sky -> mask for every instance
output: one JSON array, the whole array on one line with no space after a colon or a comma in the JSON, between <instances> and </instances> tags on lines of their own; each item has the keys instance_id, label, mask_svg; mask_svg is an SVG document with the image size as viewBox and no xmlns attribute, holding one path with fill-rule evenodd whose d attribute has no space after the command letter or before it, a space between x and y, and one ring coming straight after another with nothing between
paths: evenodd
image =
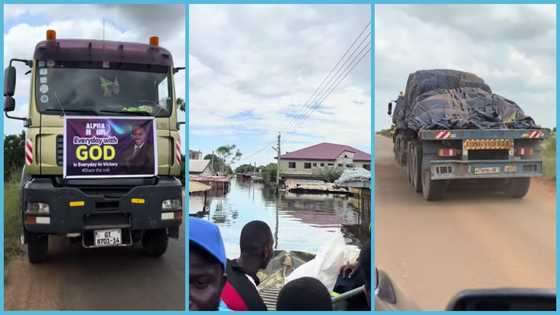
<instances>
[{"instance_id":1,"label":"sky","mask_svg":"<svg viewBox=\"0 0 560 315\"><path fill-rule=\"evenodd\" d=\"M105 21L105 39L109 40L148 43L149 37L155 35L160 37L160 45L170 51L174 59L175 66L185 66L185 5L43 5L21 5L5 4L4 9L4 66L13 58L32 59L34 48L38 42L45 39L46 29L55 29L58 38L103 39L103 25ZM11 115L26 116L29 102L30 84L30 75L24 75L28 68L20 63L15 63L17 70L16 95L16 110ZM185 70L175 74L175 87L177 96L185 99L186 75ZM20 133L24 126L21 121L5 119L5 134ZM184 113L181 112L179 120L184 121Z\"/></svg>"},{"instance_id":2,"label":"sky","mask_svg":"<svg viewBox=\"0 0 560 315\"><path fill-rule=\"evenodd\" d=\"M495 93L514 101L541 126L550 128L556 125L556 48L556 21L554 5L375 5L375 130L390 128L391 120L387 113L387 104L398 96L400 91L404 91L409 73L422 69L449 68L475 73L486 81Z\"/></svg>"},{"instance_id":3,"label":"sky","mask_svg":"<svg viewBox=\"0 0 560 315\"><path fill-rule=\"evenodd\" d=\"M305 106L317 87L342 56L362 30L367 30L357 42L367 44L371 11L370 5L191 5L189 9L190 123L189 135L190 148L208 154L221 145L236 145L244 155L236 165L247 163L262 165L273 162L276 152L272 149L279 131L282 135L281 148L282 153L324 142L350 145L369 153L371 137L371 93L370 54L368 53L341 84L307 116Z\"/></svg>"}]
</instances>

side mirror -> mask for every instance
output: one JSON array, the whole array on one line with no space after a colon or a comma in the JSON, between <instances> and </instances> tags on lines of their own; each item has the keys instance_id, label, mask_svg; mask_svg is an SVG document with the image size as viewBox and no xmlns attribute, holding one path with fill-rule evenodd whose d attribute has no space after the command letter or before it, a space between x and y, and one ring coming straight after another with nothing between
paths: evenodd
<instances>
[{"instance_id":1,"label":"side mirror","mask_svg":"<svg viewBox=\"0 0 560 315\"><path fill-rule=\"evenodd\" d=\"M6 112L10 112L15 110L15 99L11 96L6 96L4 102L4 111Z\"/></svg>"},{"instance_id":2,"label":"side mirror","mask_svg":"<svg viewBox=\"0 0 560 315\"><path fill-rule=\"evenodd\" d=\"M10 97L14 96L15 91L16 77L16 68L10 65L5 69L4 76L4 96L6 96Z\"/></svg>"},{"instance_id":3,"label":"side mirror","mask_svg":"<svg viewBox=\"0 0 560 315\"><path fill-rule=\"evenodd\" d=\"M175 67L174 69L173 67L173 72L174 74L182 70L185 70L185 67Z\"/></svg>"},{"instance_id":4,"label":"side mirror","mask_svg":"<svg viewBox=\"0 0 560 315\"><path fill-rule=\"evenodd\" d=\"M389 102L388 105L388 115L392 115L392 102Z\"/></svg>"}]
</instances>

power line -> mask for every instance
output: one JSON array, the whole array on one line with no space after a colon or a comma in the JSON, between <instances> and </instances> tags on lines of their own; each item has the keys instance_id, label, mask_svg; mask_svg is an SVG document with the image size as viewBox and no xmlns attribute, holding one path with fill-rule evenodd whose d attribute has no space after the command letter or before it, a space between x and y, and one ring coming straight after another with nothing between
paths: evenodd
<instances>
[{"instance_id":1,"label":"power line","mask_svg":"<svg viewBox=\"0 0 560 315\"><path fill-rule=\"evenodd\" d=\"M356 48L345 61L341 67L337 70L333 77L330 78L327 85L319 95L315 95L315 99L318 99L328 91L330 87L337 84L336 82L340 79L343 74L351 65L354 60L356 60L355 53L359 50L363 43L367 40L367 41L363 47L370 46L371 43L369 35L372 33L370 32L360 43ZM306 115L310 110L314 102L310 101L309 100L308 104L304 110L296 119L300 119ZM290 129L294 127L297 122L295 119L291 124ZM363 49L359 52L363 51Z\"/></svg>"},{"instance_id":2,"label":"power line","mask_svg":"<svg viewBox=\"0 0 560 315\"><path fill-rule=\"evenodd\" d=\"M313 103L313 99L317 98L323 93L325 88L325 83L328 87L332 82L337 80L337 76L346 65L365 40L369 41L366 45L370 45L370 39L371 29L366 36L354 50L347 59L345 59L348 54L354 47L358 41L369 27L371 25L371 21L369 21L354 40L337 62L330 70L324 78L304 104L300 115L296 115L289 124L288 130L292 129L295 124L300 118L305 115ZM345 60L342 64L340 63Z\"/></svg>"},{"instance_id":3,"label":"power line","mask_svg":"<svg viewBox=\"0 0 560 315\"><path fill-rule=\"evenodd\" d=\"M367 45L361 49L359 54L356 57L346 72L341 75L341 79L332 85L332 88L319 100L315 104L310 110L309 113L302 119L307 119L317 108L323 101L331 95L333 91L337 88L340 83L344 81L351 72L371 50L371 46Z\"/></svg>"}]
</instances>

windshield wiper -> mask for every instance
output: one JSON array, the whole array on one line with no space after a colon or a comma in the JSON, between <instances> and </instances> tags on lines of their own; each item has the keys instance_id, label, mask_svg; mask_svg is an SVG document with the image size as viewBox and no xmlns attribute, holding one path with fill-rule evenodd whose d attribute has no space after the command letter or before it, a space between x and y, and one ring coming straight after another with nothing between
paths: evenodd
<instances>
[{"instance_id":1,"label":"windshield wiper","mask_svg":"<svg viewBox=\"0 0 560 315\"><path fill-rule=\"evenodd\" d=\"M68 112L77 113L85 113L89 114L98 115L98 112L94 110L88 109L62 109L64 110L53 108L49 108L42 110L46 112L60 113L64 115Z\"/></svg>"},{"instance_id":2,"label":"windshield wiper","mask_svg":"<svg viewBox=\"0 0 560 315\"><path fill-rule=\"evenodd\" d=\"M148 116L152 116L152 114L148 112L144 111L125 111L119 110L121 111L115 110L100 110L99 113L111 113L126 114L131 115Z\"/></svg>"}]
</instances>

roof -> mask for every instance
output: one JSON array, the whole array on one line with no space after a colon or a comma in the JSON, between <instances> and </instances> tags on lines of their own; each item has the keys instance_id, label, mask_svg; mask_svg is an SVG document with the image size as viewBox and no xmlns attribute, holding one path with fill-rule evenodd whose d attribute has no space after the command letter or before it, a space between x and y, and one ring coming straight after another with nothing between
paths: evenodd
<instances>
[{"instance_id":1,"label":"roof","mask_svg":"<svg viewBox=\"0 0 560 315\"><path fill-rule=\"evenodd\" d=\"M369 154L360 150L347 145L343 145L330 143L322 143L315 145L301 149L296 151L290 152L280 156L281 159L304 160L336 160L344 151L348 151L354 153L354 157L353 160L358 161L370 161L371 158Z\"/></svg>"},{"instance_id":2,"label":"roof","mask_svg":"<svg viewBox=\"0 0 560 315\"><path fill-rule=\"evenodd\" d=\"M231 181L230 180L229 177L225 176L204 176L196 175L193 175L189 176L189 178L190 180L202 182L209 182L207 183L214 182L222 182L222 183Z\"/></svg>"},{"instance_id":3,"label":"roof","mask_svg":"<svg viewBox=\"0 0 560 315\"><path fill-rule=\"evenodd\" d=\"M211 189L211 186L199 182L193 181L189 181L189 193L203 192Z\"/></svg>"},{"instance_id":4,"label":"roof","mask_svg":"<svg viewBox=\"0 0 560 315\"><path fill-rule=\"evenodd\" d=\"M189 173L202 173L208 166L210 162L210 160L189 160Z\"/></svg>"},{"instance_id":5,"label":"roof","mask_svg":"<svg viewBox=\"0 0 560 315\"><path fill-rule=\"evenodd\" d=\"M166 49L160 46L155 47L147 44L126 42L77 39L57 39L55 40L47 40L39 42L35 48L34 59L39 60L80 61L103 61L150 65L158 65L172 67L173 65L172 54Z\"/></svg>"}]
</instances>

